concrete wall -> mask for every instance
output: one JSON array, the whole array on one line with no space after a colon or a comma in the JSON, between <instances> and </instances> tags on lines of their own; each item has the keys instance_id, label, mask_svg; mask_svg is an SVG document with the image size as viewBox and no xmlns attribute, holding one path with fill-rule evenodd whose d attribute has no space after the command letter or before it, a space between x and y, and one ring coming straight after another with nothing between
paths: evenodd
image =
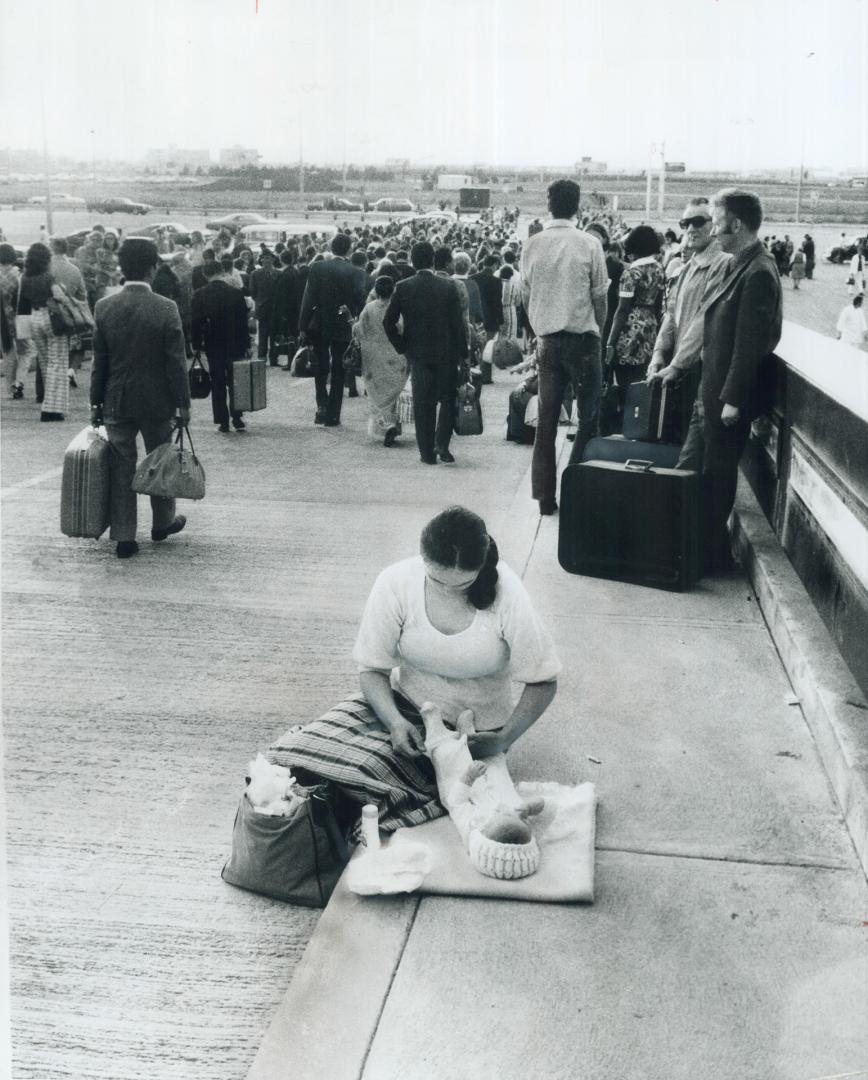
<instances>
[{"instance_id":1,"label":"concrete wall","mask_svg":"<svg viewBox=\"0 0 868 1080\"><path fill-rule=\"evenodd\" d=\"M868 354L788 322L777 351L775 404L770 418L757 421L744 463L745 472L764 511L860 687L868 694Z\"/></svg>"}]
</instances>

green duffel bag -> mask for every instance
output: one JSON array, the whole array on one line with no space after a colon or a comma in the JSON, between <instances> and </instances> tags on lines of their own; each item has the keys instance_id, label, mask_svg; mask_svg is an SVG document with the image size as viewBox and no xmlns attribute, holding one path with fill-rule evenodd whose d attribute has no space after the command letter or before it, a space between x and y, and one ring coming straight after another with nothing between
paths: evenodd
<instances>
[{"instance_id":1,"label":"green duffel bag","mask_svg":"<svg viewBox=\"0 0 868 1080\"><path fill-rule=\"evenodd\" d=\"M223 880L235 886L293 904L320 908L325 907L350 855L336 819L327 784L304 789L307 797L292 800L288 816L270 816L256 812L245 794L241 798L233 828L232 852L221 873Z\"/></svg>"}]
</instances>

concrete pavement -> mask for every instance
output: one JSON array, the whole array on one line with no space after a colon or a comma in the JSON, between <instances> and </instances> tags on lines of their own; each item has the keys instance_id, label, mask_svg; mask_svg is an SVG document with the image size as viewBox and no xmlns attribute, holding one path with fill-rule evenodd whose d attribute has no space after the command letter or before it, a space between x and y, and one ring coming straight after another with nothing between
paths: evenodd
<instances>
[{"instance_id":1,"label":"concrete pavement","mask_svg":"<svg viewBox=\"0 0 868 1080\"><path fill-rule=\"evenodd\" d=\"M33 405L3 402L4 682L16 1077L238 1077L260 1080L469 1080L488 1075L504 1080L814 1080L834 1076L868 1077L868 901L864 875L816 747L749 583L741 577L705 583L685 596L565 575L556 564L557 519L540 520L529 496L529 450L503 441L508 380L485 389L486 434L455 442L456 467L421 468L411 440L389 452L364 438L364 400L345 402L344 429L313 428L312 385L271 369L269 410L251 416L247 434L220 436L210 427L207 402L195 404L194 437L208 474L208 498L189 507L189 530L123 564L106 542L69 541L58 532L59 467L64 446L84 422L84 390L75 396L74 423L40 426ZM349 652L367 590L380 567L416 549L420 528L433 512L455 500L479 510L551 628L566 668L553 706L510 755L517 779L594 780L599 794L596 904L577 906L409 897L359 899L340 886L323 916L231 890L218 880L246 762L293 722L317 715L356 682Z\"/></svg>"}]
</instances>

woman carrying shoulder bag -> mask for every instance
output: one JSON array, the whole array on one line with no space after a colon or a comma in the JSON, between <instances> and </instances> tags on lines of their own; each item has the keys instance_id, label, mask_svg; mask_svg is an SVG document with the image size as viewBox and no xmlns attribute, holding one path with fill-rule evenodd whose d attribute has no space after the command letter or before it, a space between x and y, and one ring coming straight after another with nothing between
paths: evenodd
<instances>
[{"instance_id":1,"label":"woman carrying shoulder bag","mask_svg":"<svg viewBox=\"0 0 868 1080\"><path fill-rule=\"evenodd\" d=\"M69 336L55 334L52 328L48 304L53 295L53 290L61 288L55 282L50 270L51 252L45 244L37 242L31 245L26 254L23 275L20 283L17 313L21 315L31 315L32 340L37 352L38 373L42 376L43 394L37 400L42 402L41 421L63 421L69 405Z\"/></svg>"}]
</instances>

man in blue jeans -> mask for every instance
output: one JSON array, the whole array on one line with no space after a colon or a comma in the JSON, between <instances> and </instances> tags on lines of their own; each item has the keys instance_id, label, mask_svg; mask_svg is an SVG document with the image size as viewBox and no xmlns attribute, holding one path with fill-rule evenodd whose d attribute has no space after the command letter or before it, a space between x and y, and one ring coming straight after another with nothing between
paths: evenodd
<instances>
[{"instance_id":1,"label":"man in blue jeans","mask_svg":"<svg viewBox=\"0 0 868 1080\"><path fill-rule=\"evenodd\" d=\"M551 217L542 231L530 236L526 244L521 265L523 303L528 319L538 341L537 356L539 380L539 415L532 462L532 496L539 501L540 514L549 515L557 510L555 444L557 425L566 388L572 383L577 397L579 429L569 461L580 461L585 446L595 433L601 392L601 359L600 328L606 323L608 279L602 245L596 236L577 230L575 219L579 211L580 185L562 178L548 187L548 204Z\"/></svg>"}]
</instances>

